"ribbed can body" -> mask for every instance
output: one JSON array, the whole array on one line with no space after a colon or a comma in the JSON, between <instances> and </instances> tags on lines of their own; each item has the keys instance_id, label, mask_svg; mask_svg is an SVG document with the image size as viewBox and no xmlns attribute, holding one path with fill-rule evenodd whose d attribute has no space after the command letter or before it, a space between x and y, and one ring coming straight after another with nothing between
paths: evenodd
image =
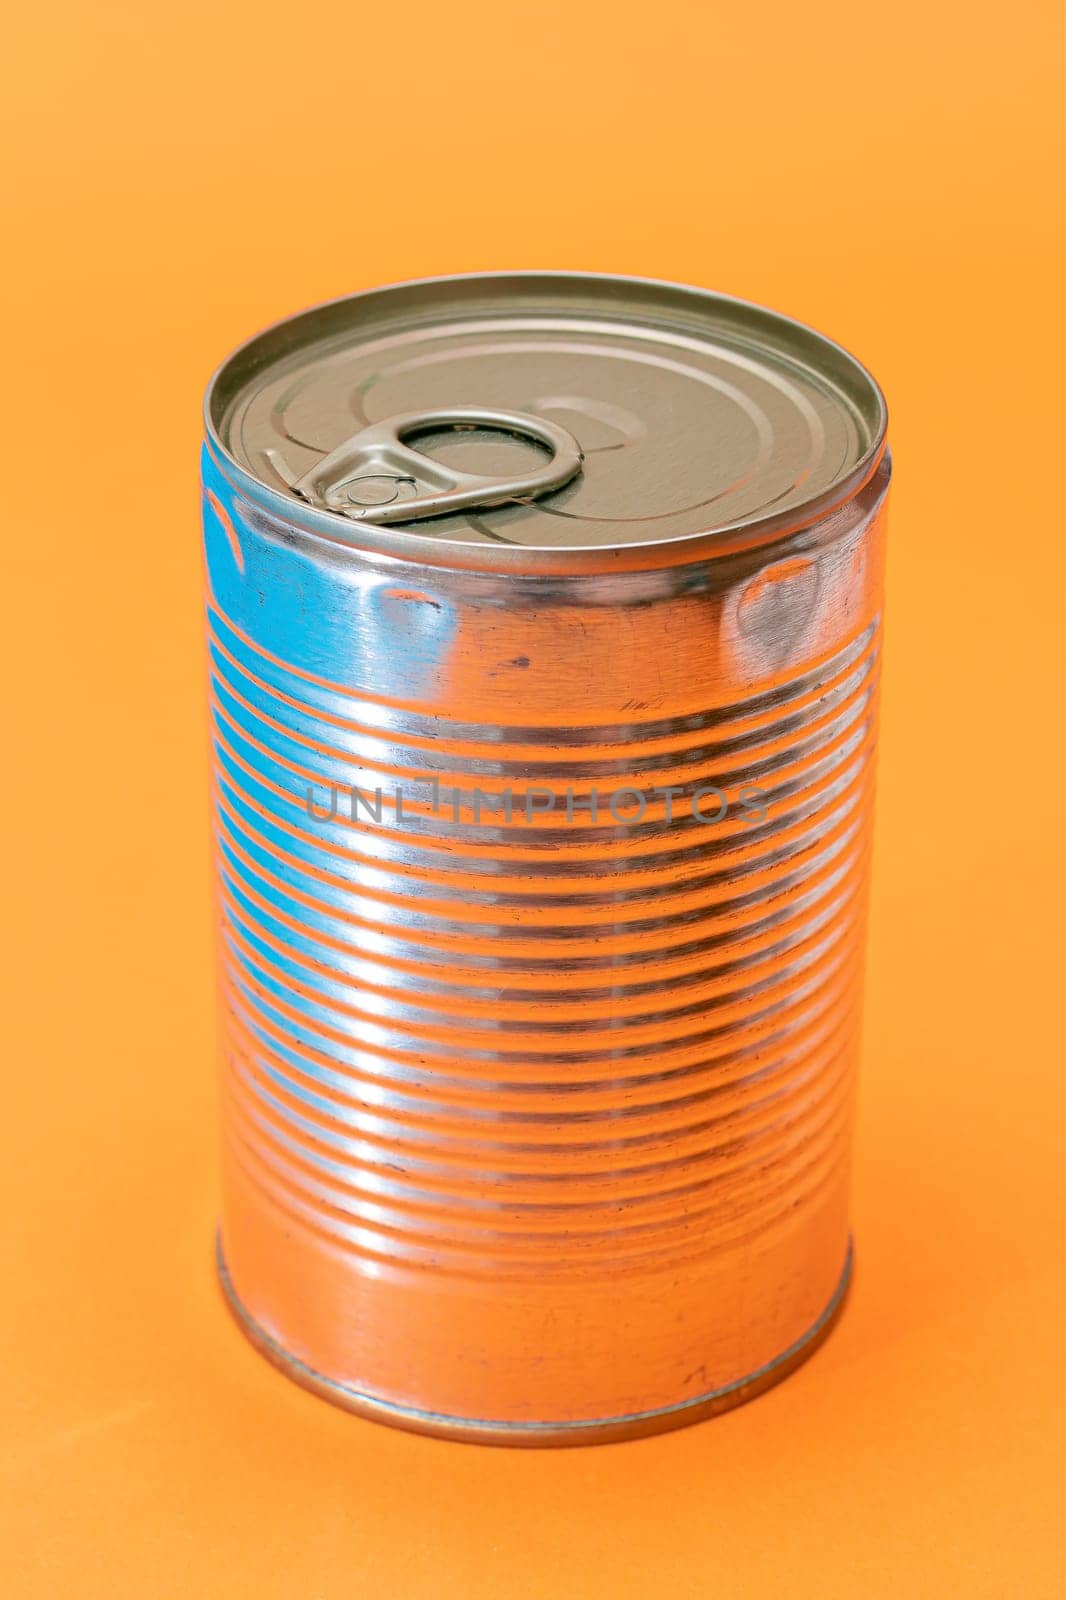
<instances>
[{"instance_id":1,"label":"ribbed can body","mask_svg":"<svg viewBox=\"0 0 1066 1600\"><path fill-rule=\"evenodd\" d=\"M779 1374L816 1340L840 1301L849 1261L848 1192L873 794L887 459L858 495L819 523L756 546L647 567L538 575L431 565L308 539L245 502L208 451L204 475L217 853L224 1176L223 1278L253 1337L304 1381L361 1408L429 1429L531 1440L638 1431L732 1403Z\"/></svg>"}]
</instances>

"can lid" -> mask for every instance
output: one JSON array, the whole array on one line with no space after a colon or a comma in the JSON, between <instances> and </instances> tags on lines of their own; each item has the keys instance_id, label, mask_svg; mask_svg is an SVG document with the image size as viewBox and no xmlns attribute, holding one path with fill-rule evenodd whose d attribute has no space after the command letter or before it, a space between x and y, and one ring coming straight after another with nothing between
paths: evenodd
<instances>
[{"instance_id":1,"label":"can lid","mask_svg":"<svg viewBox=\"0 0 1066 1600\"><path fill-rule=\"evenodd\" d=\"M482 274L396 285L317 307L265 331L235 352L216 374L207 397L208 434L240 478L292 518L350 543L360 543L360 529L388 529L390 548L404 550L406 541L571 550L664 544L723 531L801 524L849 498L872 473L883 447L886 422L884 399L868 372L839 346L787 317L727 297L668 284L583 273Z\"/></svg>"}]
</instances>

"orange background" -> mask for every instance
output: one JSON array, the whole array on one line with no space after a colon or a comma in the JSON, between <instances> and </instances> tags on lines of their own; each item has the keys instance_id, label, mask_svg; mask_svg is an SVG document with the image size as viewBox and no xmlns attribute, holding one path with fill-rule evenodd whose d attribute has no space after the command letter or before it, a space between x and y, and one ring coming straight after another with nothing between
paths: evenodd
<instances>
[{"instance_id":1,"label":"orange background","mask_svg":"<svg viewBox=\"0 0 1066 1600\"><path fill-rule=\"evenodd\" d=\"M1053 4L840 6L473 0L360 5L102 3L23 7L4 29L16 59L2 111L15 188L3 250L12 316L5 342L4 753L4 1301L0 1327L0 1585L5 1595L339 1600L352 1595L431 1597L1059 1595L1064 1394L1061 736L1063 354L1055 348L1064 261L1061 51ZM806 1368L752 1406L683 1433L591 1451L509 1453L406 1436L344 1415L289 1385L248 1348L226 1316L212 1274L217 1185L197 453L200 391L216 359L258 326L309 302L398 277L496 266L600 268L687 280L764 301L819 325L866 359L889 393L896 461L877 860L855 1210L858 1280L842 1325Z\"/></svg>"}]
</instances>

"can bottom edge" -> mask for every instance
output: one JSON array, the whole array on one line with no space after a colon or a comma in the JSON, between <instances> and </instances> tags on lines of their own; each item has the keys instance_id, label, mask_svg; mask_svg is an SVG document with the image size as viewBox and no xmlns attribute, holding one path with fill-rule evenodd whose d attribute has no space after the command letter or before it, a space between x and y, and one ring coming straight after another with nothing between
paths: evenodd
<instances>
[{"instance_id":1,"label":"can bottom edge","mask_svg":"<svg viewBox=\"0 0 1066 1600\"><path fill-rule=\"evenodd\" d=\"M253 1318L236 1293L225 1260L220 1232L216 1239L217 1272L224 1298L241 1331L269 1362L302 1387L324 1399L363 1418L405 1430L460 1442L526 1448L590 1446L647 1436L688 1426L743 1405L783 1380L816 1351L834 1327L844 1307L852 1277L853 1245L850 1236L843 1270L829 1302L810 1328L778 1357L735 1382L692 1399L647 1411L602 1419L523 1422L468 1419L409 1408L373 1397L322 1375L288 1352Z\"/></svg>"}]
</instances>

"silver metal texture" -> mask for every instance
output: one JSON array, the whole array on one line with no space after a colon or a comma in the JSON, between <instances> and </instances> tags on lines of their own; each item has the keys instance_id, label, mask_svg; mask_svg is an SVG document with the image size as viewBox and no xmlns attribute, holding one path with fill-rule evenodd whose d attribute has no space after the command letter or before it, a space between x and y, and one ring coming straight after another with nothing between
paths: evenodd
<instances>
[{"instance_id":1,"label":"silver metal texture","mask_svg":"<svg viewBox=\"0 0 1066 1600\"><path fill-rule=\"evenodd\" d=\"M307 313L249 343L221 369L208 395L204 479L217 836L224 1155L223 1282L246 1332L303 1383L359 1411L433 1432L515 1443L581 1442L652 1431L724 1409L775 1381L820 1341L840 1306L849 1265L848 1192L872 810L888 462L880 391L850 356L786 319L692 290L580 276L511 276L399 286ZM302 497L292 486L366 425L459 405L556 420L576 438L583 470L536 500L380 526ZM507 481L526 471L480 426L459 470ZM691 420L733 361L732 394ZM602 362L627 375L605 399ZM782 397L772 427L766 409L753 393ZM447 432L425 451L459 449Z\"/></svg>"}]
</instances>

